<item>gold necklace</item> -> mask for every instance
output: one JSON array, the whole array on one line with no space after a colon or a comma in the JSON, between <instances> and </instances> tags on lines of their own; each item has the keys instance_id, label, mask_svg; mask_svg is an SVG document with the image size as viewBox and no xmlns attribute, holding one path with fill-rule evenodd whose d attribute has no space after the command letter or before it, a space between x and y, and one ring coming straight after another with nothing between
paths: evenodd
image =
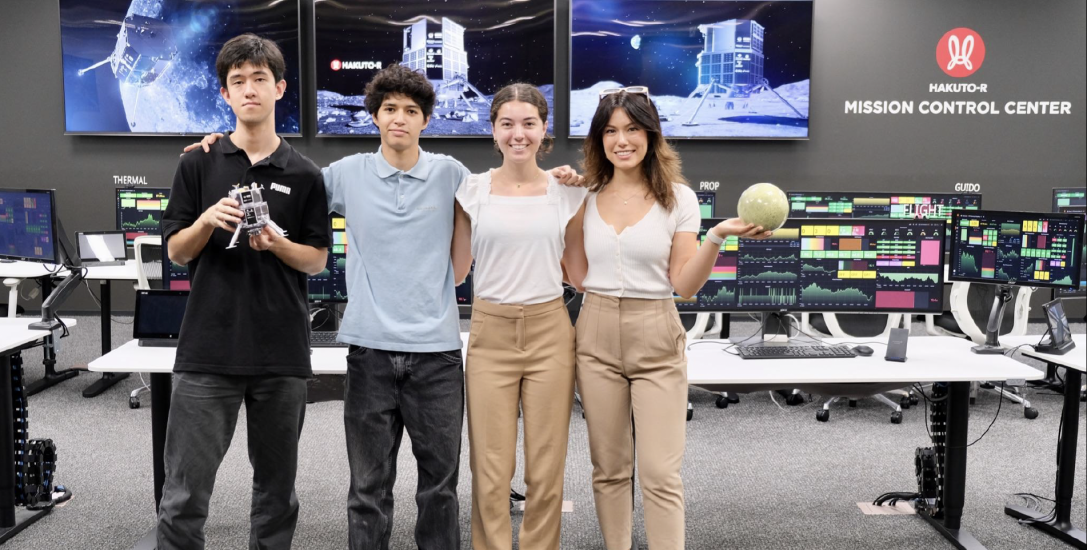
<instances>
[{"instance_id":1,"label":"gold necklace","mask_svg":"<svg viewBox=\"0 0 1087 550\"><path fill-rule=\"evenodd\" d=\"M625 199L620 199L622 200L624 205L627 205L629 200L633 198L635 196L642 191L638 190L640 191L636 191ZM618 195L616 195L617 197L618 199Z\"/></svg>"}]
</instances>

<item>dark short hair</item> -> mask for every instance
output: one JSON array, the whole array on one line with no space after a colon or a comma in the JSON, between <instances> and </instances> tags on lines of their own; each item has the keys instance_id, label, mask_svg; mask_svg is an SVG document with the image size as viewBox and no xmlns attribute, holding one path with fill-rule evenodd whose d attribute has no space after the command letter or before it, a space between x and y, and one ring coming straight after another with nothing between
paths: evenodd
<instances>
[{"instance_id":1,"label":"dark short hair","mask_svg":"<svg viewBox=\"0 0 1087 550\"><path fill-rule=\"evenodd\" d=\"M433 87L424 74L412 70L399 64L392 64L378 72L365 88L365 108L371 116L375 116L388 95L395 94L406 96L416 102L423 111L424 117L429 118L433 111L436 100L436 95Z\"/></svg>"},{"instance_id":2,"label":"dark short hair","mask_svg":"<svg viewBox=\"0 0 1087 550\"><path fill-rule=\"evenodd\" d=\"M219 53L216 60L216 68L221 87L226 89L228 72L248 63L256 67L267 67L271 72L276 83L284 79L286 68L285 62L282 52L273 41L250 33L246 33L231 39L224 44Z\"/></svg>"},{"instance_id":3,"label":"dark short hair","mask_svg":"<svg viewBox=\"0 0 1087 550\"><path fill-rule=\"evenodd\" d=\"M490 121L493 127L498 118L498 113L501 106L512 101L518 101L530 104L536 108L542 123L548 123L549 109L545 96L535 87L530 84L522 83L513 83L502 88L493 96L490 111ZM553 140L550 136L545 134L536 157L541 158L553 149ZM501 154L496 141L495 149Z\"/></svg>"},{"instance_id":4,"label":"dark short hair","mask_svg":"<svg viewBox=\"0 0 1087 550\"><path fill-rule=\"evenodd\" d=\"M656 106L646 95L623 92L603 96L593 117L588 135L583 144L583 161L584 177L590 182L589 191L600 192L608 185L614 175L614 166L607 158L603 143L606 128L614 111L622 109L633 123L647 133L648 140L646 154L641 164L642 172L651 193L665 209L671 211L677 202L672 186L676 183L688 183L682 174L681 158L663 136L659 115Z\"/></svg>"}]
</instances>

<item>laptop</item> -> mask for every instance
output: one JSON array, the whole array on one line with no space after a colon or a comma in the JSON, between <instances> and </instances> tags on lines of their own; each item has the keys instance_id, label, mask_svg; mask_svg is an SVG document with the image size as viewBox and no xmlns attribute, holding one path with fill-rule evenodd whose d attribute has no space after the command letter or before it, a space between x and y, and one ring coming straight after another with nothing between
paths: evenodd
<instances>
[{"instance_id":1,"label":"laptop","mask_svg":"<svg viewBox=\"0 0 1087 550\"><path fill-rule=\"evenodd\" d=\"M127 250L125 242L125 233L121 231L101 231L97 232L77 232L77 248L82 266L101 266L124 265L127 258Z\"/></svg>"},{"instance_id":2,"label":"laptop","mask_svg":"<svg viewBox=\"0 0 1087 550\"><path fill-rule=\"evenodd\" d=\"M185 311L189 291L165 290L137 290L136 297L133 336L141 347L176 347Z\"/></svg>"}]
</instances>

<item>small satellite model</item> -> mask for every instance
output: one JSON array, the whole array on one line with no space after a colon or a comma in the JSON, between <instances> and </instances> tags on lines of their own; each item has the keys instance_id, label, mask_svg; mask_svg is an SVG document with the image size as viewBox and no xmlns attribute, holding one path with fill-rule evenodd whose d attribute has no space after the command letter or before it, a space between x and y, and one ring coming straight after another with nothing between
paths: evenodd
<instances>
[{"instance_id":1,"label":"small satellite model","mask_svg":"<svg viewBox=\"0 0 1087 550\"><path fill-rule=\"evenodd\" d=\"M120 83L133 86L137 89L136 104L139 98L138 91L154 82L165 73L177 58L178 53L169 25L160 19L135 14L127 16L120 26L115 47L111 55L103 60L77 72L81 76L107 63L111 64L112 72ZM134 117L130 117L130 125L135 126Z\"/></svg>"},{"instance_id":2,"label":"small satellite model","mask_svg":"<svg viewBox=\"0 0 1087 550\"><path fill-rule=\"evenodd\" d=\"M271 220L268 205L262 198L262 187L257 182L250 186L240 187L237 183L227 196L239 203L239 208L243 213L242 221L238 225L230 243L226 249L236 248L239 236L245 229L250 237L260 235L264 227L268 226L280 236L287 236L286 232Z\"/></svg>"}]
</instances>

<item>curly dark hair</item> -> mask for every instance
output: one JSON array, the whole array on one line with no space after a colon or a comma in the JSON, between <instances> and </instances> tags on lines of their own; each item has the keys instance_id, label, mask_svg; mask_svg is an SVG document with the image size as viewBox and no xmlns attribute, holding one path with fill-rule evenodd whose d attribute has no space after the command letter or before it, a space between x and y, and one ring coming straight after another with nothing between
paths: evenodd
<instances>
[{"instance_id":1,"label":"curly dark hair","mask_svg":"<svg viewBox=\"0 0 1087 550\"><path fill-rule=\"evenodd\" d=\"M648 139L646 155L641 163L642 172L650 191L658 202L667 210L671 211L677 202L673 188L673 183L688 183L683 176L680 156L663 136L658 112L655 105L646 95L623 92L604 96L600 101L591 123L589 133L583 144L583 157L582 166L585 178L590 182L589 190L595 192L603 191L614 176L614 166L607 158L603 143L604 132L615 109L622 109L634 124L646 132Z\"/></svg>"},{"instance_id":2,"label":"curly dark hair","mask_svg":"<svg viewBox=\"0 0 1087 550\"><path fill-rule=\"evenodd\" d=\"M398 64L393 64L379 71L367 85L364 92L365 96L365 107L370 116L375 116L388 94L399 94L410 98L417 103L422 110L425 118L429 119L433 111L436 100L436 95L433 87L425 75Z\"/></svg>"},{"instance_id":3,"label":"curly dark hair","mask_svg":"<svg viewBox=\"0 0 1087 550\"><path fill-rule=\"evenodd\" d=\"M549 108L545 96L536 87L526 83L513 83L502 88L493 96L490 111L490 121L493 127L497 121L499 109L506 103L513 101L518 101L530 104L536 108L542 123L546 124L549 116ZM537 153L537 158L541 159L552 150L554 142L552 137L545 133ZM502 156L496 141L495 148L499 155Z\"/></svg>"},{"instance_id":4,"label":"curly dark hair","mask_svg":"<svg viewBox=\"0 0 1087 550\"><path fill-rule=\"evenodd\" d=\"M257 67L267 67L271 72L276 83L284 79L286 68L284 57L277 45L272 40L260 37L251 33L246 33L231 39L224 44L219 53L216 60L216 68L219 81L222 88L226 88L228 74L230 70L238 68L247 63Z\"/></svg>"}]
</instances>

